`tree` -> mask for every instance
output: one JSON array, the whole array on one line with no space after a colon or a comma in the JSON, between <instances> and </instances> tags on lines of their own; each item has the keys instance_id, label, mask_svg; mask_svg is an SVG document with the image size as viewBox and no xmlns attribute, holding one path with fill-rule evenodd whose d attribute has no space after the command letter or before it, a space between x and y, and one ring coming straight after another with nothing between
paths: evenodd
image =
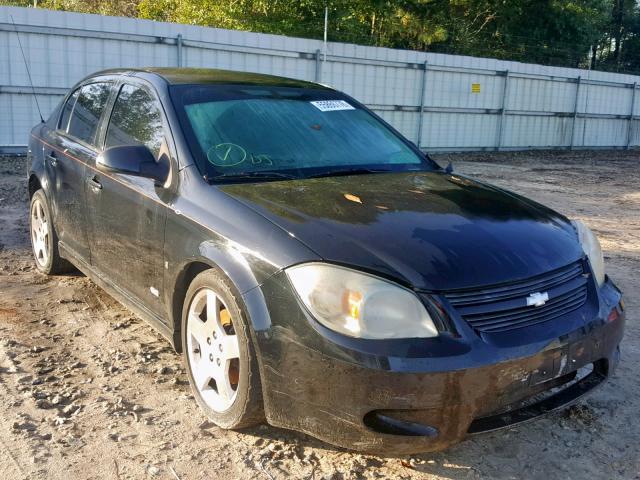
<instances>
[{"instance_id":1,"label":"tree","mask_svg":"<svg viewBox=\"0 0 640 480\"><path fill-rule=\"evenodd\" d=\"M593 65L604 69L616 71L631 69L637 71L639 64L638 54L640 55L639 43L640 27L640 8L635 0L611 0L611 13L609 21L599 40L599 50Z\"/></svg>"},{"instance_id":2,"label":"tree","mask_svg":"<svg viewBox=\"0 0 640 480\"><path fill-rule=\"evenodd\" d=\"M618 70L638 67L639 19L637 0L406 0L401 2L390 0L327 0L329 12L328 40L389 47L488 57L563 66L588 66ZM315 0L40 0L38 5L50 8L114 15L136 16L156 20L312 38L322 38L325 2ZM11 0L11 4L30 4L26 1ZM595 47L593 55L589 57L591 46Z\"/></svg>"}]
</instances>

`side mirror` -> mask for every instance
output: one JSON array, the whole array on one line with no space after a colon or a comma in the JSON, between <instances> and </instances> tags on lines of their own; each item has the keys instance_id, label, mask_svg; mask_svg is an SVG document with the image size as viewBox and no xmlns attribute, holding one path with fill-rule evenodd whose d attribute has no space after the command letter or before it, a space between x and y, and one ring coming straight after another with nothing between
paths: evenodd
<instances>
[{"instance_id":1,"label":"side mirror","mask_svg":"<svg viewBox=\"0 0 640 480\"><path fill-rule=\"evenodd\" d=\"M169 170L168 166L161 162L156 161L151 151L145 145L133 145L131 146L115 146L107 148L97 159L97 166L101 171L128 174L152 179L159 183L165 183Z\"/></svg>"}]
</instances>

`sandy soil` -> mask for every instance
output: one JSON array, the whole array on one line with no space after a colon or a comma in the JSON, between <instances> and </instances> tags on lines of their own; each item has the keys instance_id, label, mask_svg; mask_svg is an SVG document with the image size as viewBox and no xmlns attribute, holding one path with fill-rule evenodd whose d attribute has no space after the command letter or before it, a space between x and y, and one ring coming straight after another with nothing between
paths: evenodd
<instances>
[{"instance_id":1,"label":"sandy soil","mask_svg":"<svg viewBox=\"0 0 640 480\"><path fill-rule=\"evenodd\" d=\"M427 478L578 478L640 478L640 386L637 366L640 362L639 296L640 244L640 153L526 153L524 154L440 156L439 161L452 160L456 170L511 189L585 221L598 233L605 250L608 272L626 293L628 324L621 365L610 382L576 407L521 427L470 439L443 453L394 458L366 456L339 450L306 436L265 426L241 433L220 430L207 421L192 399L181 359L161 337L82 276L44 277L33 268L27 230L27 201L24 159L0 157L0 405L0 476L4 479L27 478L169 478L274 479Z\"/></svg>"}]
</instances>

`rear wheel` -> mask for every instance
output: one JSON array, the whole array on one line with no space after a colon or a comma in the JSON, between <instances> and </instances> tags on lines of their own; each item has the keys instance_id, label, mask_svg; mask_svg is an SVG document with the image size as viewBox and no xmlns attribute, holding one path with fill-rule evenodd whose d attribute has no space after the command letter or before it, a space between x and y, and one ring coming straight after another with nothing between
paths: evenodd
<instances>
[{"instance_id":1,"label":"rear wheel","mask_svg":"<svg viewBox=\"0 0 640 480\"><path fill-rule=\"evenodd\" d=\"M51 275L68 272L73 268L71 264L60 256L58 248L58 239L53 224L48 203L43 191L38 189L33 195L31 200L30 215L30 235L33 253L36 266L40 272Z\"/></svg>"},{"instance_id":2,"label":"rear wheel","mask_svg":"<svg viewBox=\"0 0 640 480\"><path fill-rule=\"evenodd\" d=\"M228 280L214 270L207 270L198 275L191 284L186 296L182 319L182 345L189 378L196 400L209 418L220 427L231 429L243 428L260 423L264 417L260 382L256 356L250 337L247 316Z\"/></svg>"}]
</instances>

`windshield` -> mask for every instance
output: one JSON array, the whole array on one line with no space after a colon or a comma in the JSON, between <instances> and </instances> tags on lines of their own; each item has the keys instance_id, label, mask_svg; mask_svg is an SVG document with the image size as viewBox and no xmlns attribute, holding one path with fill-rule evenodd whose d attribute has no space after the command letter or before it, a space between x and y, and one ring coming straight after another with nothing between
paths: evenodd
<instances>
[{"instance_id":1,"label":"windshield","mask_svg":"<svg viewBox=\"0 0 640 480\"><path fill-rule=\"evenodd\" d=\"M188 141L202 174L211 181L244 178L300 178L345 173L434 169L434 165L414 150L401 138L362 107L331 90L314 89L235 86L204 86L182 85L172 87L171 93Z\"/></svg>"}]
</instances>

